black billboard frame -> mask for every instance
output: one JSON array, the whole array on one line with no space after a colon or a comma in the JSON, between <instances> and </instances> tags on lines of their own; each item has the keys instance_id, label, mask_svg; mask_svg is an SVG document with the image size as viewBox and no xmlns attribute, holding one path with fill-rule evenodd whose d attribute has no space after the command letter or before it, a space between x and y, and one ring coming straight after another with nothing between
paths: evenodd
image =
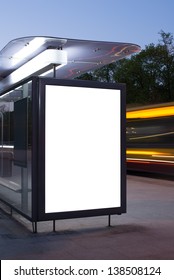
<instances>
[{"instance_id":1,"label":"black billboard frame","mask_svg":"<svg viewBox=\"0 0 174 280\"><path fill-rule=\"evenodd\" d=\"M109 226L110 224L110 215L116 214L121 215L122 213L126 213L126 89L125 84L115 83L104 83L91 81L75 80L69 80L49 78L38 78L38 86L39 90L38 95L38 135L38 161L38 175L37 182L38 186L37 195L37 200L38 204L37 209L37 221L53 220L55 226L55 220L77 218L97 216L102 216L106 215L109 216ZM61 212L45 213L45 91L46 85L65 86L77 87L96 88L107 89L120 90L121 98L120 97L121 103L120 105L121 109L120 123L121 125L121 150L120 148L121 156L121 163L120 161L121 168L121 172L120 176L121 180L121 207L108 208L96 209Z\"/></svg>"}]
</instances>

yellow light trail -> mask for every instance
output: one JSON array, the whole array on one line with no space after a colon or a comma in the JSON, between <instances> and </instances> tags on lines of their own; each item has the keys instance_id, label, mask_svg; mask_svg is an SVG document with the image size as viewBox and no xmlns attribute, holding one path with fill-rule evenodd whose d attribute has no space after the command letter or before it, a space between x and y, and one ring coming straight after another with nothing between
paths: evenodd
<instances>
[{"instance_id":1,"label":"yellow light trail","mask_svg":"<svg viewBox=\"0 0 174 280\"><path fill-rule=\"evenodd\" d=\"M126 154L128 160L128 156L147 156L149 160L149 157L163 158L167 158L173 160L174 158L174 153L168 152L163 152L152 150L128 150L127 149ZM139 159L141 158L137 158L137 160ZM143 160L146 158L141 159Z\"/></svg>"},{"instance_id":2,"label":"yellow light trail","mask_svg":"<svg viewBox=\"0 0 174 280\"><path fill-rule=\"evenodd\" d=\"M154 118L158 117L173 116L174 114L174 106L167 106L165 107L154 108L148 109L144 109L132 111L128 111L126 114L126 118L128 119L141 118Z\"/></svg>"},{"instance_id":3,"label":"yellow light trail","mask_svg":"<svg viewBox=\"0 0 174 280\"><path fill-rule=\"evenodd\" d=\"M159 156L161 155L162 156L167 154L163 152L159 152L150 150L147 151L143 150L127 150L126 153L128 155L148 155L152 156L155 155L159 155ZM169 153L168 155L170 155Z\"/></svg>"}]
</instances>

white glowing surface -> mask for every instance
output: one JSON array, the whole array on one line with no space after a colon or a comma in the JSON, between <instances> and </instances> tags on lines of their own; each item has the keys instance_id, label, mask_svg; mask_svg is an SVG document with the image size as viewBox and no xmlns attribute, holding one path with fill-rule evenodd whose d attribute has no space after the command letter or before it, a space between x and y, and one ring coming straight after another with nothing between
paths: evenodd
<instances>
[{"instance_id":1,"label":"white glowing surface","mask_svg":"<svg viewBox=\"0 0 174 280\"><path fill-rule=\"evenodd\" d=\"M46 85L46 90L45 127L46 131L45 164L45 213L69 211L116 207L121 206L120 195L121 184L120 179L120 90L61 86Z\"/></svg>"}]
</instances>

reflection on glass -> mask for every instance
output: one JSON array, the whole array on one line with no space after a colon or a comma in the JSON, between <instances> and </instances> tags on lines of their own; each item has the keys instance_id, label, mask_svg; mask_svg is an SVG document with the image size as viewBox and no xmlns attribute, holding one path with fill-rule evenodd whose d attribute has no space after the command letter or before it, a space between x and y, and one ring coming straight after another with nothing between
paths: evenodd
<instances>
[{"instance_id":1,"label":"reflection on glass","mask_svg":"<svg viewBox=\"0 0 174 280\"><path fill-rule=\"evenodd\" d=\"M31 82L23 85L1 96L0 97L0 196L2 199L21 211L26 215L31 216L31 101Z\"/></svg>"}]
</instances>

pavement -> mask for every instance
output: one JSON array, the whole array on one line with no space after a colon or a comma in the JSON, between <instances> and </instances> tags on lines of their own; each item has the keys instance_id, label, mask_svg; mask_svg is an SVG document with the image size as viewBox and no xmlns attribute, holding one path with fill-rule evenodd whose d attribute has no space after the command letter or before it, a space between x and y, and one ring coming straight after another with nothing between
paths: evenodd
<instances>
[{"instance_id":1,"label":"pavement","mask_svg":"<svg viewBox=\"0 0 174 280\"><path fill-rule=\"evenodd\" d=\"M128 175L127 178L127 198L128 206L127 213L120 216L115 215L111 216L111 227L108 227L108 216L99 217L95 217L56 221L56 231L52 232L52 222L42 222L38 223L38 233L33 233L31 223L19 215L15 213L12 218L4 210L0 209L0 260L7 260L78 260L159 260L174 260L174 181L165 179L159 179Z\"/></svg>"}]
</instances>

